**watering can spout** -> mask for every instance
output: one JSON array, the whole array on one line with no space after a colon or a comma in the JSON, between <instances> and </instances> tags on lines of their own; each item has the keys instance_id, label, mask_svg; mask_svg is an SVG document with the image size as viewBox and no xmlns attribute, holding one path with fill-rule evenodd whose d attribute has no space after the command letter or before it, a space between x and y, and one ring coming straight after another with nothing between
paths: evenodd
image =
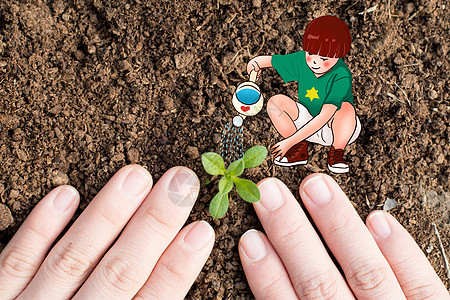
<instances>
[{"instance_id":1,"label":"watering can spout","mask_svg":"<svg viewBox=\"0 0 450 300\"><path fill-rule=\"evenodd\" d=\"M238 115L233 118L233 125L238 128L242 126L243 122L246 117L245 115L240 114Z\"/></svg>"}]
</instances>

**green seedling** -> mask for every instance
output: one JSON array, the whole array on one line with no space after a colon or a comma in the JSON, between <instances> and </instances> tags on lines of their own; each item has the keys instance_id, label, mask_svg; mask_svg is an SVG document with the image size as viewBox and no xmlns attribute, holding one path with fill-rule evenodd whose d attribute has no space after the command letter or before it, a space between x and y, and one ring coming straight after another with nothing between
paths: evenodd
<instances>
[{"instance_id":1,"label":"green seedling","mask_svg":"<svg viewBox=\"0 0 450 300\"><path fill-rule=\"evenodd\" d=\"M202 154L202 163L205 170L208 174L215 175L223 175L219 181L219 192L215 195L211 201L209 208L212 217L217 219L223 217L228 210L229 202L229 194L235 184L237 192L243 200L253 203L260 200L260 192L256 184L249 180L243 179L238 177L243 173L244 169L258 166L264 161L267 155L267 149L263 146L253 146L244 153L244 157L233 162L226 169L223 158L219 154L212 152Z\"/></svg>"}]
</instances>

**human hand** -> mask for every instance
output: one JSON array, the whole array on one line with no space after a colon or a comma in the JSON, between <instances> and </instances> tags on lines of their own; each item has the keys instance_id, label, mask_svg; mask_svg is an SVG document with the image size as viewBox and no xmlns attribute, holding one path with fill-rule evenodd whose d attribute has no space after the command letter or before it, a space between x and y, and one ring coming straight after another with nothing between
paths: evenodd
<instances>
[{"instance_id":1,"label":"human hand","mask_svg":"<svg viewBox=\"0 0 450 300\"><path fill-rule=\"evenodd\" d=\"M78 206L79 198L78 192L71 186L58 186L40 201L0 255L0 293L2 299L68 299L129 299L134 298L181 299L185 296L210 254L214 241L214 232L210 225L203 221L191 223L179 231L188 217L199 192L199 182L197 177L189 168L175 167L167 171L152 189L152 177L142 166L130 165L119 170L103 188L54 247L48 252L55 240L70 220Z\"/></svg>"},{"instance_id":2,"label":"human hand","mask_svg":"<svg viewBox=\"0 0 450 300\"><path fill-rule=\"evenodd\" d=\"M266 179L258 183L261 194L261 201L254 203L254 207L267 235L254 230L247 231L241 238L239 245L240 258L251 289L257 299L366 299L450 299L449 294L419 247L403 227L388 213L381 211L372 212L368 217L365 226L345 194L330 176L319 174L307 176L300 186L301 198L325 243L323 243L295 198L286 186L279 180L272 178ZM327 249L331 251L335 259L329 256Z\"/></svg>"},{"instance_id":3,"label":"human hand","mask_svg":"<svg viewBox=\"0 0 450 300\"><path fill-rule=\"evenodd\" d=\"M286 138L272 146L271 148L272 152L272 154L276 157L280 156L280 160L281 159L285 156L286 152L296 144L291 138Z\"/></svg>"}]
</instances>

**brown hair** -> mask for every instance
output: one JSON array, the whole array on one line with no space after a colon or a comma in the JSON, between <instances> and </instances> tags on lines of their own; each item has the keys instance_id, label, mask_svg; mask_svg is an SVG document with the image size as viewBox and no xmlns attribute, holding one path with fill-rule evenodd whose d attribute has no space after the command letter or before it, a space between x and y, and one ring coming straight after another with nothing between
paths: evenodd
<instances>
[{"instance_id":1,"label":"brown hair","mask_svg":"<svg viewBox=\"0 0 450 300\"><path fill-rule=\"evenodd\" d=\"M328 57L343 57L350 51L351 41L350 31L344 21L334 16L322 16L315 19L309 23L305 31L303 39L303 50L311 54L317 54Z\"/></svg>"}]
</instances>

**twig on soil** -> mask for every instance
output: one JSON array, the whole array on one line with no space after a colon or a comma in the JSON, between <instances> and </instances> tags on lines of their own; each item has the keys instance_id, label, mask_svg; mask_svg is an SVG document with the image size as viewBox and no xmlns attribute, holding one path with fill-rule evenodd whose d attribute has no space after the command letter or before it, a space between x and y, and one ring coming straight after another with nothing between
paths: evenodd
<instances>
[{"instance_id":1,"label":"twig on soil","mask_svg":"<svg viewBox=\"0 0 450 300\"><path fill-rule=\"evenodd\" d=\"M410 16L407 20L408 21L409 21L415 17L418 13L418 11L415 12L415 13Z\"/></svg>"},{"instance_id":2,"label":"twig on soil","mask_svg":"<svg viewBox=\"0 0 450 300\"><path fill-rule=\"evenodd\" d=\"M387 79L385 79L379 74L378 73L379 78L384 82L382 83L390 83L385 80Z\"/></svg>"},{"instance_id":3,"label":"twig on soil","mask_svg":"<svg viewBox=\"0 0 450 300\"><path fill-rule=\"evenodd\" d=\"M249 56L251 56L248 49L248 46L246 46L238 50L234 56L231 61L232 62L236 59L239 53L243 50L247 49L247 51L249 54Z\"/></svg>"},{"instance_id":4,"label":"twig on soil","mask_svg":"<svg viewBox=\"0 0 450 300\"><path fill-rule=\"evenodd\" d=\"M411 105L410 100L409 100L405 91L395 82L393 83L398 87L405 97L409 105L410 107Z\"/></svg>"},{"instance_id":5,"label":"twig on soil","mask_svg":"<svg viewBox=\"0 0 450 300\"><path fill-rule=\"evenodd\" d=\"M405 104L405 102L397 97L397 96L389 92L386 93L386 94L393 99L401 103Z\"/></svg>"},{"instance_id":6,"label":"twig on soil","mask_svg":"<svg viewBox=\"0 0 450 300\"><path fill-rule=\"evenodd\" d=\"M368 207L370 211L374 206L375 205L371 205L369 200L368 199L367 195L365 195L366 204Z\"/></svg>"},{"instance_id":7,"label":"twig on soil","mask_svg":"<svg viewBox=\"0 0 450 300\"><path fill-rule=\"evenodd\" d=\"M5 203L5 201L3 197L3 195L6 191L6 187L0 195L0 199L1 203Z\"/></svg>"},{"instance_id":8,"label":"twig on soil","mask_svg":"<svg viewBox=\"0 0 450 300\"><path fill-rule=\"evenodd\" d=\"M409 64L401 66L399 66L403 68L404 67L416 66L421 64L418 63L414 63L416 64Z\"/></svg>"},{"instance_id":9,"label":"twig on soil","mask_svg":"<svg viewBox=\"0 0 450 300\"><path fill-rule=\"evenodd\" d=\"M371 7L367 9L362 12L359 13L359 15L366 15L364 14L369 13L375 11L378 5L378 4L376 5Z\"/></svg>"},{"instance_id":10,"label":"twig on soil","mask_svg":"<svg viewBox=\"0 0 450 300\"><path fill-rule=\"evenodd\" d=\"M411 104L409 99L407 96L406 92L394 81L393 83L388 81L385 79L379 74L378 74L380 78L383 82L391 85L393 84L398 87L403 94L406 99L408 104L411 106ZM395 95L389 92L387 92L387 95L395 100L396 100L404 104L407 104L402 100L400 99Z\"/></svg>"},{"instance_id":11,"label":"twig on soil","mask_svg":"<svg viewBox=\"0 0 450 300\"><path fill-rule=\"evenodd\" d=\"M348 7L345 11L349 10L349 9L361 1L359 0L357 1Z\"/></svg>"},{"instance_id":12,"label":"twig on soil","mask_svg":"<svg viewBox=\"0 0 450 300\"><path fill-rule=\"evenodd\" d=\"M445 252L437 227L435 223L432 223L432 226L433 224L435 230L435 234L437 235L440 246L444 259L445 264L447 271L447 276L450 280L450 268L448 260L446 255Z\"/></svg>"},{"instance_id":13,"label":"twig on soil","mask_svg":"<svg viewBox=\"0 0 450 300\"><path fill-rule=\"evenodd\" d=\"M198 31L203 27L210 21L212 14L208 15L205 19L202 24L196 27L196 31Z\"/></svg>"}]
</instances>

